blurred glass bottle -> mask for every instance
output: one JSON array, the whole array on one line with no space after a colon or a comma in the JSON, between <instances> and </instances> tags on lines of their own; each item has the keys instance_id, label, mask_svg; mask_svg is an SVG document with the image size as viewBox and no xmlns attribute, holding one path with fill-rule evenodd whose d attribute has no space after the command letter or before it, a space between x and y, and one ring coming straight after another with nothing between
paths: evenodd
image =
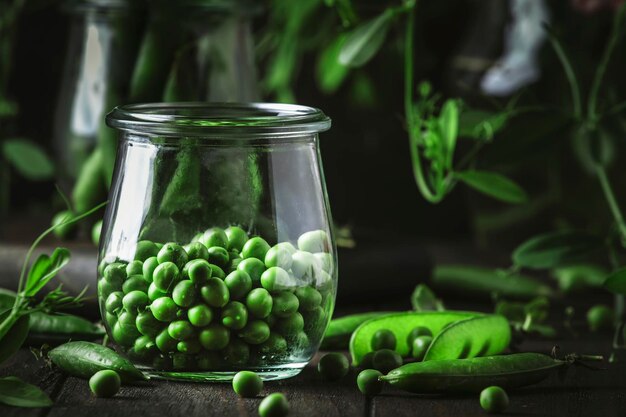
<instances>
[{"instance_id":1,"label":"blurred glass bottle","mask_svg":"<svg viewBox=\"0 0 626 417\"><path fill-rule=\"evenodd\" d=\"M174 101L255 101L258 97L250 19L252 7L242 1L188 0L172 2L150 0L145 2L122 0L75 0L64 3L72 21L63 81L56 111L54 139L57 159L63 168L64 182L70 187L83 176L99 173L101 181L82 188L93 189L93 198L74 202L78 211L96 201L96 190L101 197L110 183L116 149L116 137L103 123L104 114L117 104L135 102Z\"/></svg>"}]
</instances>

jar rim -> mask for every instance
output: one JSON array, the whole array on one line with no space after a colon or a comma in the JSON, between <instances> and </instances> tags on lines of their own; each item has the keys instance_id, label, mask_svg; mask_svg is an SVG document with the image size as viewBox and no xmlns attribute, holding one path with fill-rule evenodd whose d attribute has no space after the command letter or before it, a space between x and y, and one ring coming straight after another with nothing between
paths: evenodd
<instances>
[{"instance_id":1,"label":"jar rim","mask_svg":"<svg viewBox=\"0 0 626 417\"><path fill-rule=\"evenodd\" d=\"M107 125L116 129L143 134L153 134L167 136L193 136L217 138L237 136L242 140L260 138L294 136L316 133L330 129L331 119L317 108L300 105L276 103L216 103L194 102L179 102L177 103L144 103L116 106L106 117Z\"/></svg>"}]
</instances>

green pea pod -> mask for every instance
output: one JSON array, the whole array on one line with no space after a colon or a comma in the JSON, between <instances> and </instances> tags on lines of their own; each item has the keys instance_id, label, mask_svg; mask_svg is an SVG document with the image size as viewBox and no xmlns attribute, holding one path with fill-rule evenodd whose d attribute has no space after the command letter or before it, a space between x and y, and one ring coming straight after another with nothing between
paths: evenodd
<instances>
[{"instance_id":1,"label":"green pea pod","mask_svg":"<svg viewBox=\"0 0 626 417\"><path fill-rule=\"evenodd\" d=\"M75 212L80 213L85 212L103 200L105 193L104 183L102 173L102 152L100 148L96 148L84 163L82 167L72 192L72 197Z\"/></svg>"},{"instance_id":2,"label":"green pea pod","mask_svg":"<svg viewBox=\"0 0 626 417\"><path fill-rule=\"evenodd\" d=\"M553 292L550 287L522 274L513 274L509 275L497 270L472 266L456 265L440 265L434 269L431 281L434 287L464 294L471 294L490 298L494 292L505 298L524 299L531 299L538 296L554 296Z\"/></svg>"},{"instance_id":3,"label":"green pea pod","mask_svg":"<svg viewBox=\"0 0 626 417\"><path fill-rule=\"evenodd\" d=\"M423 361L453 359L460 359L499 354L507 348L511 340L511 331L508 321L504 316L496 315L485 315L487 316L474 317L452 323L442 330L433 340L425 356Z\"/></svg>"},{"instance_id":4,"label":"green pea pod","mask_svg":"<svg viewBox=\"0 0 626 417\"><path fill-rule=\"evenodd\" d=\"M103 329L88 320L74 315L66 314L53 315L40 312L35 312L30 315L30 325L29 340L41 340L56 339L60 340L64 339L81 340L96 340L104 335Z\"/></svg>"},{"instance_id":5,"label":"green pea pod","mask_svg":"<svg viewBox=\"0 0 626 417\"><path fill-rule=\"evenodd\" d=\"M51 350L48 355L52 362L64 371L71 375L78 377L87 379L94 375L97 371L108 369L116 371L120 376L122 382L130 382L140 380L145 380L148 378L126 359L122 357L110 348L94 343L82 341L76 341L63 344Z\"/></svg>"},{"instance_id":6,"label":"green pea pod","mask_svg":"<svg viewBox=\"0 0 626 417\"><path fill-rule=\"evenodd\" d=\"M489 386L495 385L504 388L517 388L537 383L543 380L554 370L567 365L567 361L556 360L546 355L535 353L518 353L509 355L489 356L458 360L444 360L417 362L407 364L393 370L380 378L396 388L415 393L470 392L478 392Z\"/></svg>"},{"instance_id":7,"label":"green pea pod","mask_svg":"<svg viewBox=\"0 0 626 417\"><path fill-rule=\"evenodd\" d=\"M372 350L370 345L373 335L377 330L386 329L394 333L397 343L395 350L403 356L409 355L410 349L407 343L407 335L416 327L420 326L427 327L434 336L451 323L470 318L482 315L481 313L471 312L449 311L443 312L411 312L390 314L368 320L359 326L352 334L349 346L353 365L358 366L362 360L363 356Z\"/></svg>"},{"instance_id":8,"label":"green pea pod","mask_svg":"<svg viewBox=\"0 0 626 417\"><path fill-rule=\"evenodd\" d=\"M329 350L344 349L348 347L351 336L354 330L367 320L385 315L394 314L391 312L368 312L366 313L354 314L335 319L332 319L326 331L321 345L321 349Z\"/></svg>"}]
</instances>

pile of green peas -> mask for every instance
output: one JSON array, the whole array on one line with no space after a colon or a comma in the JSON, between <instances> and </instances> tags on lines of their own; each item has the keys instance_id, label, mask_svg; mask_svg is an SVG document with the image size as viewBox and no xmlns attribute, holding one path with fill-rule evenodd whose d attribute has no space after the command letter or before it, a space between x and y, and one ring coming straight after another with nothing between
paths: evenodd
<instances>
[{"instance_id":1,"label":"pile of green peas","mask_svg":"<svg viewBox=\"0 0 626 417\"><path fill-rule=\"evenodd\" d=\"M335 284L332 278L334 265L327 233L321 230L306 232L297 239L297 247L287 241L271 246L260 236L251 237L240 227L232 226L225 229L215 227L197 235L185 246L172 242L161 244L146 240L138 241L133 261L103 261L99 268L98 294L102 315L111 339L132 359L156 370L220 370L241 369L252 366L273 366L298 360L307 361L317 348L330 318L334 302Z\"/></svg>"}]
</instances>

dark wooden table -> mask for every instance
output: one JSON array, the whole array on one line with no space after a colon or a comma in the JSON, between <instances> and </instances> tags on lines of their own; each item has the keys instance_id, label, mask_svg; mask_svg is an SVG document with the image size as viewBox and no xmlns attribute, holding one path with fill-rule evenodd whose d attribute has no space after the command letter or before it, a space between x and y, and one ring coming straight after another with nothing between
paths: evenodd
<instances>
[{"instance_id":1,"label":"dark wooden table","mask_svg":"<svg viewBox=\"0 0 626 417\"><path fill-rule=\"evenodd\" d=\"M236 395L228 383L211 384L152 381L136 386L124 386L116 397L109 399L93 398L85 380L67 376L40 361L27 349L23 349L0 369L0 376L15 375L44 389L54 401L55 405L48 409L22 409L0 405L0 416L6 417L51 416L134 416L256 416L260 399L240 399ZM436 396L418 396L387 388L377 397L368 399L361 395L355 386L356 371L352 372L340 382L325 382L320 379L315 368L319 354L299 376L286 380L266 383L262 395L278 391L287 395L291 405L291 416L445 416L486 416L480 407L476 395ZM506 414L513 416L626 416L626 361L612 363L592 364L607 369L593 370L574 365L563 375L555 374L542 383L510 393L511 404ZM609 354L610 335L558 340L562 352L593 353ZM555 341L534 340L525 342L520 346L521 350L549 352Z\"/></svg>"}]
</instances>

